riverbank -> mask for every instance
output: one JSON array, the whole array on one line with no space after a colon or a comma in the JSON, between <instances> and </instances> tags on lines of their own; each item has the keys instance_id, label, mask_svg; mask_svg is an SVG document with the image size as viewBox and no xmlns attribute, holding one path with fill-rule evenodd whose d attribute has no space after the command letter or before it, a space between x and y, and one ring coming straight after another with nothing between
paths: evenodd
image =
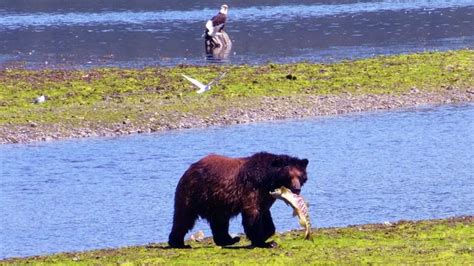
<instances>
[{"instance_id":1,"label":"riverbank","mask_svg":"<svg viewBox=\"0 0 474 266\"><path fill-rule=\"evenodd\" d=\"M448 52L431 52L416 54L380 57L332 64L311 64L303 63L287 65L268 64L261 66L179 66L172 68L148 68L140 70L106 68L87 70L38 70L8 69L0 71L0 143L21 143L59 139L146 133L176 129L247 123L279 119L298 118L366 111L443 104L474 102L474 51L468 49ZM182 72L202 81L209 81L222 72L228 73L221 83L202 95L196 93L190 83L181 77ZM38 104L31 103L39 94L49 96L45 103Z\"/></svg>"},{"instance_id":2,"label":"riverbank","mask_svg":"<svg viewBox=\"0 0 474 266\"><path fill-rule=\"evenodd\" d=\"M278 247L273 249L248 249L249 242L245 238L235 246L227 248L216 247L209 237L200 242L188 242L194 248L182 250L166 248L166 244L162 243L140 246L57 254L48 256L40 256L24 258L14 258L0 261L4 265L48 264L63 265L129 265L146 264L175 265L190 264L222 264L255 265L270 264L275 265L322 264L358 264L362 263L391 264L431 264L436 263L456 265L469 264L474 260L474 216L466 216L444 219L416 221L401 221L394 223L373 224L352 226L340 228L327 228L313 229L313 241L306 241L302 239L303 231L293 231L275 235L272 239L278 243Z\"/></svg>"}]
</instances>

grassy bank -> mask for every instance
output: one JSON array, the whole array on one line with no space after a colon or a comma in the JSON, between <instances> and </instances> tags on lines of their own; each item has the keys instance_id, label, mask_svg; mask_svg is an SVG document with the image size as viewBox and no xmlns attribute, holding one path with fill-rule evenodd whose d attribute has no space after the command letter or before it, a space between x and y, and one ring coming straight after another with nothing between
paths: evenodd
<instances>
[{"instance_id":1,"label":"grassy bank","mask_svg":"<svg viewBox=\"0 0 474 266\"><path fill-rule=\"evenodd\" d=\"M134 125L135 129L150 131L180 127L179 123L188 117L205 122L212 116L220 116L233 109L239 112L260 106L264 97L298 97L302 99L312 96L355 95L400 95L414 91L435 92L450 90L466 90L474 87L474 50L460 50L447 52L433 52L372 58L354 61L346 61L333 64L315 64L303 63L283 65L271 64L260 66L179 66L172 68L120 69L114 68L103 68L87 70L38 70L8 69L0 71L0 130L0 135L9 128L15 129L15 126L24 125L46 130L50 127L59 132L71 130L75 128L86 128L92 130L109 129L114 130L123 125ZM203 81L209 81L224 71L228 73L221 83L203 95L196 94L190 83L181 77L181 72ZM44 104L33 104L32 100L43 93L50 98ZM217 124L210 120L209 124Z\"/></svg>"},{"instance_id":2,"label":"grassy bank","mask_svg":"<svg viewBox=\"0 0 474 266\"><path fill-rule=\"evenodd\" d=\"M146 246L91 251L80 253L67 253L48 256L6 260L0 263L22 265L22 264L93 265L113 264L118 265L151 264L181 264L204 265L208 264L231 265L266 265L270 264L283 265L336 264L372 263L383 264L412 264L416 263L429 264L437 263L455 265L471 264L474 260L474 216L438 220L430 220L414 222L402 221L392 224L379 224L365 225L341 228L330 228L313 230L313 241L302 240L302 231L293 231L272 237L280 246L274 249L248 249L249 242L245 241L233 247L225 248L215 247L209 239L199 243L192 242L193 249L182 250L165 248L166 244L153 244Z\"/></svg>"}]
</instances>

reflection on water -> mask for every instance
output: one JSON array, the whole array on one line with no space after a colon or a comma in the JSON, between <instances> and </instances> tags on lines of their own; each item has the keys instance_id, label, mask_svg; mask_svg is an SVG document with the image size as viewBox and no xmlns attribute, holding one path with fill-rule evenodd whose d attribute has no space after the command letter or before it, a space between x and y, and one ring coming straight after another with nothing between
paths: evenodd
<instances>
[{"instance_id":1,"label":"reflection on water","mask_svg":"<svg viewBox=\"0 0 474 266\"><path fill-rule=\"evenodd\" d=\"M205 47L206 51L206 58L208 61L222 63L228 61L231 51L232 46L227 46L213 47L207 46Z\"/></svg>"},{"instance_id":2,"label":"reflection on water","mask_svg":"<svg viewBox=\"0 0 474 266\"><path fill-rule=\"evenodd\" d=\"M170 133L103 139L91 139L22 145L0 145L1 176L0 181L0 228L1 232L0 257L23 256L55 252L121 246L166 241L171 226L174 189L180 177L189 165L208 153L214 152L230 156L243 156L264 150L276 153L285 153L309 159L308 173L309 179L301 194L310 202L310 213L314 227L322 227L412 219L438 218L459 215L474 214L474 188L472 151L474 147L474 105L465 105L343 116L180 131ZM300 227L297 221L291 214L292 210L280 201L271 208L278 232ZM236 233L243 231L238 218L231 223L231 232ZM194 228L210 235L209 227L201 220Z\"/></svg>"},{"instance_id":3,"label":"reflection on water","mask_svg":"<svg viewBox=\"0 0 474 266\"><path fill-rule=\"evenodd\" d=\"M474 4L470 1L431 1L425 0L405 1L309 1L260 1L256 4L252 1L229 2L230 7L227 31L235 44L226 63L239 64L258 64L267 62L328 61L382 54L388 54L438 49L474 48ZM27 67L40 67L101 66L112 65L128 67L141 67L149 65L160 65L169 66L182 63L203 64L209 63L201 36L205 21L215 14L219 5L212 1L180 1L176 3L157 3L162 1L123 1L111 2L83 1L77 3L61 0L44 0L41 4L27 5L25 0L20 1L4 0L0 5L0 67L14 61L24 61Z\"/></svg>"}]
</instances>

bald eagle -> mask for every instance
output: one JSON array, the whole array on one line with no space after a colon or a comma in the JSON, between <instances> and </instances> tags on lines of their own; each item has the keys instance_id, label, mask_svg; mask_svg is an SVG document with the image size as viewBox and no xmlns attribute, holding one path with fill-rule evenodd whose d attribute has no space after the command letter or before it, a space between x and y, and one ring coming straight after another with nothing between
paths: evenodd
<instances>
[{"instance_id":1,"label":"bald eagle","mask_svg":"<svg viewBox=\"0 0 474 266\"><path fill-rule=\"evenodd\" d=\"M215 36L220 34L224 27L227 19L228 7L225 3L224 5L222 5L218 14L213 17L209 20L208 20L206 24L205 35L206 38L210 38L215 37Z\"/></svg>"}]
</instances>

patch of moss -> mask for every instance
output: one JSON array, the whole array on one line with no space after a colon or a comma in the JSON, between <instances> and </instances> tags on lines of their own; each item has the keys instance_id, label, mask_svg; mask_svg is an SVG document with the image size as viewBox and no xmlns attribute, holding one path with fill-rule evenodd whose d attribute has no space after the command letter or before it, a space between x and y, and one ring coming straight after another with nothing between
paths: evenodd
<instances>
[{"instance_id":1,"label":"patch of moss","mask_svg":"<svg viewBox=\"0 0 474 266\"><path fill-rule=\"evenodd\" d=\"M153 244L146 246L129 247L116 249L98 250L76 253L65 253L48 256L12 259L0 261L1 264L13 264L18 265L31 264L44 265L48 264L65 265L135 265L139 264L194 265L269 265L348 264L365 264L369 263L382 264L444 264L459 265L470 264L474 259L474 216L438 220L430 220L414 222L406 221L399 222L392 225L375 224L340 228L326 228L313 230L313 241L303 240L303 231L294 231L275 235L272 239L280 245L273 249L248 248L249 242L245 239L238 245L226 248L216 247L209 238L200 243L192 242L192 249L168 249L165 244Z\"/></svg>"},{"instance_id":2,"label":"patch of moss","mask_svg":"<svg viewBox=\"0 0 474 266\"><path fill-rule=\"evenodd\" d=\"M333 64L316 64L302 63L281 65L271 64L259 66L178 66L171 68L123 69L113 68L102 68L87 70L40 70L8 69L0 71L0 126L6 124L26 124L30 121L46 124L101 124L106 125L123 121L126 115L131 122L143 120L152 114L167 116L171 113L189 113L199 116L220 108L229 108L263 96L308 95L318 95L347 93L356 94L401 94L415 87L420 90L434 91L449 87L469 88L474 86L473 76L474 70L474 50L467 49L447 52L429 52L405 55L385 56L353 61L345 61ZM195 93L195 88L180 76L182 72L202 81L209 81L224 71L228 73L219 85L214 86L211 91L202 95ZM32 100L42 94L47 95L50 99L42 104L33 104Z\"/></svg>"}]
</instances>

